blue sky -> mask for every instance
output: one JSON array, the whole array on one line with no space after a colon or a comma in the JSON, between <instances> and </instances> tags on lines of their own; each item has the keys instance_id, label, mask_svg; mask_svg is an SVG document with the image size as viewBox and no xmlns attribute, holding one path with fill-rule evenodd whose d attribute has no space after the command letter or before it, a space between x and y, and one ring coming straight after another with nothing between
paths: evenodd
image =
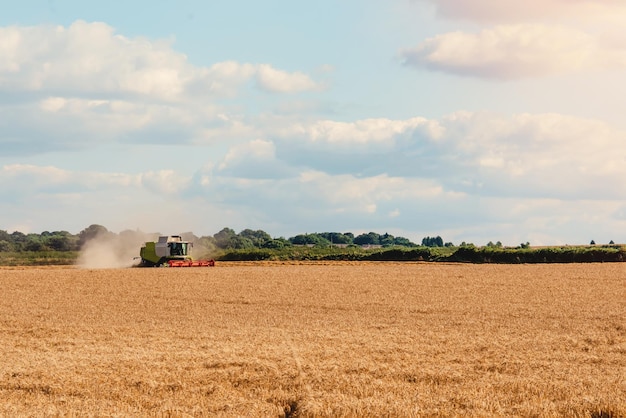
<instances>
[{"instance_id":1,"label":"blue sky","mask_svg":"<svg viewBox=\"0 0 626 418\"><path fill-rule=\"evenodd\" d=\"M95 222L115 231L139 229L147 232L213 234L223 227L263 229L275 237L322 231L386 232L419 241L424 236L441 235L447 242L558 244L626 242L626 118L622 117L626 92L626 5L616 0L531 0L524 2L497 0L417 0L317 2L267 1L94 2L29 0L3 8L0 26L0 230L31 232L66 230L75 233Z\"/></svg>"}]
</instances>

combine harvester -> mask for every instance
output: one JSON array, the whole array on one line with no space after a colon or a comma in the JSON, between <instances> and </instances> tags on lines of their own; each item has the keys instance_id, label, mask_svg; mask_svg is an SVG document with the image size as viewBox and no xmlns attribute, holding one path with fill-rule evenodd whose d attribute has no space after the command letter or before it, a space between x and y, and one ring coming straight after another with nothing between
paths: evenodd
<instances>
[{"instance_id":1,"label":"combine harvester","mask_svg":"<svg viewBox=\"0 0 626 418\"><path fill-rule=\"evenodd\" d=\"M183 241L182 237L177 235L170 236L160 236L157 242L147 242L140 248L140 255L141 261L138 267L158 267L162 266L175 267L211 267L215 265L215 260L200 260L194 261L189 253L193 245L191 242Z\"/></svg>"}]
</instances>

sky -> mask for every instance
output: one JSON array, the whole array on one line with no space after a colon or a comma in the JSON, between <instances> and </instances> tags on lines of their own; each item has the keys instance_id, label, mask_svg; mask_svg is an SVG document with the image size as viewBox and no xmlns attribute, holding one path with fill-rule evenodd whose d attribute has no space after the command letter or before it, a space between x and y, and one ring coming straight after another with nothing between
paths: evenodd
<instances>
[{"instance_id":1,"label":"sky","mask_svg":"<svg viewBox=\"0 0 626 418\"><path fill-rule=\"evenodd\" d=\"M230 0L130 1L24 0L6 5L0 15L0 229L27 233L66 230L75 234L94 223L116 232L128 229L173 234L190 231L209 236L224 228L263 230L276 237L316 232L388 233L418 242L425 236L440 236L448 242L550 245L626 242L626 30L626 3L622 0L320 0L315 2Z\"/></svg>"}]
</instances>

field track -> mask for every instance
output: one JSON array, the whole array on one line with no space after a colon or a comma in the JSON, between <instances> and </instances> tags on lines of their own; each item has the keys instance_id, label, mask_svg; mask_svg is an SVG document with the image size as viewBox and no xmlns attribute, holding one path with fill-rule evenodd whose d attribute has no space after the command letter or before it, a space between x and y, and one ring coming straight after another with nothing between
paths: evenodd
<instances>
[{"instance_id":1,"label":"field track","mask_svg":"<svg viewBox=\"0 0 626 418\"><path fill-rule=\"evenodd\" d=\"M0 416L423 416L533 416L626 417L626 264L478 265L434 263L360 263L220 263L214 268L167 268L83 270L75 268L0 268Z\"/></svg>"}]
</instances>

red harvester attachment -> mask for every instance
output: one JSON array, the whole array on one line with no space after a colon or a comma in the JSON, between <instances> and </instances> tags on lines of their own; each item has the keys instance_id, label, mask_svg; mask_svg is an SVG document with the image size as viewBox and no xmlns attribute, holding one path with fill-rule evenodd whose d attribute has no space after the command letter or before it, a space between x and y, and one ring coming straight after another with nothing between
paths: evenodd
<instances>
[{"instance_id":1,"label":"red harvester attachment","mask_svg":"<svg viewBox=\"0 0 626 418\"><path fill-rule=\"evenodd\" d=\"M195 261L187 260L167 260L169 267L215 267L215 260L199 260Z\"/></svg>"}]
</instances>

